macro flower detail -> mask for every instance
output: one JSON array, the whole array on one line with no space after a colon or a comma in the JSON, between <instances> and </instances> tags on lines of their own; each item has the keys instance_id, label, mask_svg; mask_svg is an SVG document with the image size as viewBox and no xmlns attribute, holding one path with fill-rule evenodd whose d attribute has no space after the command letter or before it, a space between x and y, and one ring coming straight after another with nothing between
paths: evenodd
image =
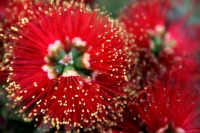
<instances>
[{"instance_id":1,"label":"macro flower detail","mask_svg":"<svg viewBox=\"0 0 200 133\"><path fill-rule=\"evenodd\" d=\"M188 24L187 25L186 16L181 17L181 19L172 21L169 16L173 11L172 1L168 0L164 1L160 0L150 0L138 1L136 0L126 6L122 13L120 15L120 21L125 25L126 29L135 40L135 44L138 46L139 56L137 72L133 77L133 84L136 83L143 86L140 88L145 88L150 83L155 80L161 76L172 75L176 76L185 80L189 79L193 80L189 75L197 73L198 66L197 62L197 58L191 57L198 53L198 45L199 39L195 38L198 33L196 29L193 28L194 25ZM135 72L134 68L131 73ZM135 64L132 65L135 67ZM138 87L138 85L135 86Z\"/></svg>"},{"instance_id":2,"label":"macro flower detail","mask_svg":"<svg viewBox=\"0 0 200 133\"><path fill-rule=\"evenodd\" d=\"M189 85L181 85L177 82L172 81L168 83L161 83L161 82L154 84L154 88L146 90L146 98L141 98L140 96L136 102L135 101L133 106L137 111L140 118L144 123L147 131L149 132L162 133L170 132L181 133L186 133L188 132L195 133L200 131L199 124L199 117L200 111L198 105L199 107L199 88L193 88Z\"/></svg>"},{"instance_id":3,"label":"macro flower detail","mask_svg":"<svg viewBox=\"0 0 200 133\"><path fill-rule=\"evenodd\" d=\"M149 30L148 32L151 39L150 42L150 47L152 51L155 55L157 55L163 50L165 52L170 53L174 53L173 48L176 44L176 40L171 37L170 33L166 32L165 27L160 25L157 25L155 28L155 30Z\"/></svg>"},{"instance_id":4,"label":"macro flower detail","mask_svg":"<svg viewBox=\"0 0 200 133\"><path fill-rule=\"evenodd\" d=\"M116 125L109 128L108 131L114 133L128 133L133 132L137 133L141 132L142 126L142 121L138 116L138 112L137 112L135 107L133 104L129 102L126 106L122 113L121 118L119 118L117 119L117 123ZM129 99L127 99L131 101L133 100Z\"/></svg>"},{"instance_id":5,"label":"macro flower detail","mask_svg":"<svg viewBox=\"0 0 200 133\"><path fill-rule=\"evenodd\" d=\"M181 84L177 81L174 81L172 77L168 82L163 82L161 81L153 83L151 88L146 89L145 91L133 99L129 99L122 115L121 119L117 119L117 124L109 129L110 131L118 133L119 132L128 133L132 132L141 133L139 132L148 133L172 133L170 132L177 133L196 133L200 131L199 122L199 117L200 113L199 106L199 96L198 98L200 92L198 87L194 85L190 84Z\"/></svg>"},{"instance_id":6,"label":"macro flower detail","mask_svg":"<svg viewBox=\"0 0 200 133\"><path fill-rule=\"evenodd\" d=\"M83 63L82 59L83 57L82 53L77 50L76 49L76 44L74 49L73 47L71 51L70 49L68 53L67 54L64 50L60 41L58 41L58 40L53 43L55 44L50 44L48 48L48 54L44 59L47 64L42 67L43 70L48 73L49 80L55 78L59 76L65 77L74 76L78 76L78 74L76 71L76 69L78 65L83 67ZM85 60L84 62L86 62Z\"/></svg>"},{"instance_id":7,"label":"macro flower detail","mask_svg":"<svg viewBox=\"0 0 200 133\"><path fill-rule=\"evenodd\" d=\"M200 92L200 73L199 69L200 61L200 46L199 48L200 37L199 0L94 0L1 0L0 5L0 133L10 133L14 132L18 133L43 133L41 132L58 133L69 132L76 133L89 132L116 133L200 133L200 100L199 96Z\"/></svg>"},{"instance_id":8,"label":"macro flower detail","mask_svg":"<svg viewBox=\"0 0 200 133\"><path fill-rule=\"evenodd\" d=\"M117 100L114 96L119 95L124 95L120 85L127 82L126 72L129 68L128 64L126 45L130 42L122 37L125 33L119 24L113 20L109 19L105 14L99 14L98 8L92 11L82 3L72 3L62 2L56 5L46 4L28 6L27 13L22 15L19 11L19 20L14 27L17 30L10 30L6 31L13 35L9 43L8 47L12 48L10 52L13 58L9 59L11 63L9 65L9 76L8 80L9 84L6 88L9 94L9 98L13 107L20 106L19 112L26 121L36 120L39 127L44 125L48 128L56 127L58 129L63 125L73 127L77 130L80 128L89 129L102 123L110 121L106 118L118 113L119 108L112 106Z\"/></svg>"}]
</instances>

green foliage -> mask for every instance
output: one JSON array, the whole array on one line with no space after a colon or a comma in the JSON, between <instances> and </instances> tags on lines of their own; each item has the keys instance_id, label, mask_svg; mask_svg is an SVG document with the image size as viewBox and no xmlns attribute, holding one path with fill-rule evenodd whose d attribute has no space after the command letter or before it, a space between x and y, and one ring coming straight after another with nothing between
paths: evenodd
<instances>
[{"instance_id":1,"label":"green foliage","mask_svg":"<svg viewBox=\"0 0 200 133\"><path fill-rule=\"evenodd\" d=\"M111 16L115 18L116 18L120 11L121 9L122 11L123 7L126 3L132 1L130 0L97 0L97 2L100 8L105 8L105 10L109 13L111 13Z\"/></svg>"}]
</instances>

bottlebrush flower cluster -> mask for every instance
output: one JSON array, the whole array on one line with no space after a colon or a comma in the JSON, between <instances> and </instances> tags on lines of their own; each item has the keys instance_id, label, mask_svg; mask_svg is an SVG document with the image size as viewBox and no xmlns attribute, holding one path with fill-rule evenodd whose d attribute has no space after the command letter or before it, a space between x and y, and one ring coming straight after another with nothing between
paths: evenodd
<instances>
[{"instance_id":1,"label":"bottlebrush flower cluster","mask_svg":"<svg viewBox=\"0 0 200 133\"><path fill-rule=\"evenodd\" d=\"M6 82L3 86L7 94L9 100L8 105L27 122L34 122L36 127L43 129L46 132L53 128L57 131L71 131L79 132L83 130L89 130L93 132L121 132L128 133L132 132L139 133L196 133L200 132L200 120L199 97L200 91L198 86L199 78L199 73L198 69L199 65L197 55L199 51L199 39L200 25L195 25L188 22L190 15L187 14L178 18L171 17L176 7L171 0L136 0L126 5L119 15L118 19L114 20L104 12L94 6L94 1L90 0L86 1L54 0L13 0L7 4L6 12L2 18L0 35L3 46L1 46L2 52L0 79ZM186 84L181 84L181 82L186 82Z\"/></svg>"},{"instance_id":2,"label":"bottlebrush flower cluster","mask_svg":"<svg viewBox=\"0 0 200 133\"><path fill-rule=\"evenodd\" d=\"M188 16L186 15L181 18L177 20L171 20L169 15L173 13L172 9L173 9L172 1L168 0L154 0L152 1L146 0L144 1L137 1L130 4L123 11L120 16L120 21L123 22L128 32L130 32L135 39L135 43L141 48L140 53L141 58L140 61L140 66L138 69L142 72L140 77L143 83L146 82L155 80L155 78L173 73L173 76L179 76L181 72L181 78L185 79L189 77L190 74L195 75L197 68L196 59L190 58L196 54L199 49L199 39L195 38L198 34L192 25L187 23Z\"/></svg>"},{"instance_id":3,"label":"bottlebrush flower cluster","mask_svg":"<svg viewBox=\"0 0 200 133\"><path fill-rule=\"evenodd\" d=\"M117 120L119 126L111 128L113 132L124 132L126 133L133 132L140 133L138 132L151 133L166 133L170 132L177 133L198 133L200 129L199 124L199 114L200 116L199 103L200 100L199 95L199 89L191 84L185 83L187 84L180 84L172 78L174 80L166 81L167 79L164 81L160 81L151 85L153 86L146 91L127 104L127 108L125 109L122 119Z\"/></svg>"}]
</instances>

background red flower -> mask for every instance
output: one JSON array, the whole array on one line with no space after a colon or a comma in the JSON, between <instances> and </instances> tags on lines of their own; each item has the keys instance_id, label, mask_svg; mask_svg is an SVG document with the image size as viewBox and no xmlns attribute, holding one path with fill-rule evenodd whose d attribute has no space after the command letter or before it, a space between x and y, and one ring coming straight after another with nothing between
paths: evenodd
<instances>
[{"instance_id":1,"label":"background red flower","mask_svg":"<svg viewBox=\"0 0 200 133\"><path fill-rule=\"evenodd\" d=\"M198 117L200 113L199 106L199 88L190 83L184 84L185 83L180 84L178 81L174 80L170 80L168 83L164 83L160 82L155 84L154 85L152 89L148 89L146 94L147 98L139 98L138 103L136 101L136 105L137 110L139 113L138 114L145 124L148 132L152 132L163 133L168 131L179 132L189 132L194 133L199 132L200 129L198 123L199 123L199 119Z\"/></svg>"}]
</instances>

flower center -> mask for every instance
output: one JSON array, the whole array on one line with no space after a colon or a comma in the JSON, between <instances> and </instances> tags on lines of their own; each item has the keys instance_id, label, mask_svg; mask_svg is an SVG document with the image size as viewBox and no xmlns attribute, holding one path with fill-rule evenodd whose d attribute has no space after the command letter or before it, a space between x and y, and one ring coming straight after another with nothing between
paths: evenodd
<instances>
[{"instance_id":1,"label":"flower center","mask_svg":"<svg viewBox=\"0 0 200 133\"><path fill-rule=\"evenodd\" d=\"M157 25L154 30L149 30L148 32L151 39L150 42L151 49L153 53L157 56L163 51L163 52L172 53L173 53L173 48L176 44L176 40L175 40L172 38L170 33L166 31L165 27L161 25Z\"/></svg>"},{"instance_id":2,"label":"flower center","mask_svg":"<svg viewBox=\"0 0 200 133\"><path fill-rule=\"evenodd\" d=\"M83 75L86 76L90 76L91 74L91 70L89 70L90 65L89 61L90 59L90 55L86 53L85 52L86 42L77 37L76 37L70 42L72 43L71 47L70 47L66 50L63 44L58 40L54 42L55 43L49 45L47 51L48 53L44 58L46 64L42 66L43 71L47 72L48 77L49 79L53 79L58 77L60 76L64 77L75 76ZM67 39L67 42L69 42L69 39Z\"/></svg>"}]
</instances>

